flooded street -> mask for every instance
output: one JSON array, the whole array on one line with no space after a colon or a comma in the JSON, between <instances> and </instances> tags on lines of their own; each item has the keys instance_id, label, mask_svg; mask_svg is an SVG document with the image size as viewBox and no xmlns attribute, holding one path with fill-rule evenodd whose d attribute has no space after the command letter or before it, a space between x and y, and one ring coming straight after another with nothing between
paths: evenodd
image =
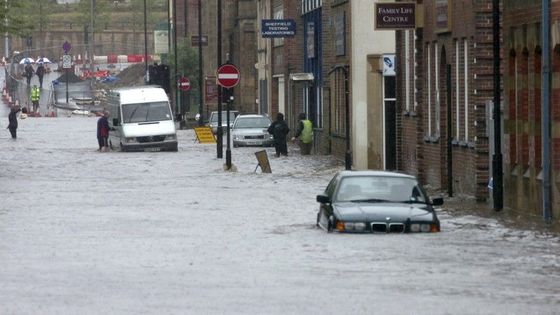
<instances>
[{"instance_id":1,"label":"flooded street","mask_svg":"<svg viewBox=\"0 0 560 315\"><path fill-rule=\"evenodd\" d=\"M314 197L323 190L334 173L345 166L325 156L301 156L292 146L288 157L274 158L270 148L272 174L262 174L256 167L255 152L262 148L234 148L231 156L237 172L224 172L224 159L216 159L216 146L197 144L193 130L179 130L179 152L97 153L96 117L29 118L20 122L17 141L9 138L6 106L0 110L0 149L2 160L0 171L0 261L0 302L2 314L226 314L380 314L560 314L560 238L552 234L506 227L494 219L462 214L442 208L438 210L443 232L434 234L358 235L327 233L315 227L317 204Z\"/></svg>"}]
</instances>

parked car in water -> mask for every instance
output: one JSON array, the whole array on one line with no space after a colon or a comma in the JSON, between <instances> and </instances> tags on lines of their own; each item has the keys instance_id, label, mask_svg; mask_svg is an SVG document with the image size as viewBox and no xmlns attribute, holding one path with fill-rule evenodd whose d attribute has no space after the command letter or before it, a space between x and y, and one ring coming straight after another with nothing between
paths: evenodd
<instances>
[{"instance_id":1,"label":"parked car in water","mask_svg":"<svg viewBox=\"0 0 560 315\"><path fill-rule=\"evenodd\" d=\"M232 126L231 133L234 147L245 146L269 146L273 145L273 139L271 134L269 134L267 130L272 122L270 118L265 115L250 114L246 115L238 115Z\"/></svg>"},{"instance_id":2,"label":"parked car in water","mask_svg":"<svg viewBox=\"0 0 560 315\"><path fill-rule=\"evenodd\" d=\"M317 226L329 232L377 233L440 232L440 223L433 206L443 204L443 198L435 198L431 201L414 176L393 172L367 170L369 171L339 171L331 180L323 193L318 195L316 199L320 204L317 216Z\"/></svg>"},{"instance_id":3,"label":"parked car in water","mask_svg":"<svg viewBox=\"0 0 560 315\"><path fill-rule=\"evenodd\" d=\"M218 124L219 126L218 119L218 111L212 111L209 116L208 121L208 126L211 127L213 133L217 135ZM221 120L221 124L224 135L226 131L225 128L228 128L227 119L227 111L222 111ZM229 121L230 119L230 126L232 125L235 119L239 114L240 113L236 110L230 110Z\"/></svg>"}]
</instances>

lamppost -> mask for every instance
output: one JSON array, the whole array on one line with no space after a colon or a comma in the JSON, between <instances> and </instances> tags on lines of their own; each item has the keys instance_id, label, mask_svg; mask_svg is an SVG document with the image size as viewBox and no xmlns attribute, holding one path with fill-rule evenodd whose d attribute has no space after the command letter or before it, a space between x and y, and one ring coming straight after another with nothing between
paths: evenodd
<instances>
[{"instance_id":1,"label":"lamppost","mask_svg":"<svg viewBox=\"0 0 560 315\"><path fill-rule=\"evenodd\" d=\"M93 73L94 69L94 60L93 62L95 45L94 32L94 26L95 6L95 0L91 0L90 4L91 6L90 25L91 37L89 42L90 44L90 57L89 55L90 63L90 69Z\"/></svg>"},{"instance_id":2,"label":"lamppost","mask_svg":"<svg viewBox=\"0 0 560 315\"><path fill-rule=\"evenodd\" d=\"M501 86L500 81L500 20L499 22L500 11L499 6L500 0L493 0L492 6L493 16L493 55L494 63L493 67L494 75L494 97L493 101L494 105L493 111L494 123L494 152L492 160L493 180L493 207L495 211L500 211L503 207L503 177L501 143L501 95L500 90Z\"/></svg>"},{"instance_id":3,"label":"lamppost","mask_svg":"<svg viewBox=\"0 0 560 315\"><path fill-rule=\"evenodd\" d=\"M146 0L143 1L143 6L144 13L143 11L144 19L144 54L145 74L145 83L147 84L149 81L149 74L148 61L148 57L147 40L148 42L147 35L147 9Z\"/></svg>"},{"instance_id":4,"label":"lamppost","mask_svg":"<svg viewBox=\"0 0 560 315\"><path fill-rule=\"evenodd\" d=\"M172 0L173 2L173 43L174 65L174 78L176 79L178 75L177 41L177 0ZM181 110L179 102L179 90L175 84L175 98L176 114L181 114Z\"/></svg>"},{"instance_id":5,"label":"lamppost","mask_svg":"<svg viewBox=\"0 0 560 315\"><path fill-rule=\"evenodd\" d=\"M223 158L223 141L222 118L222 87L218 84L218 115L217 138L217 158ZM219 68L222 64L222 0L217 0L217 62Z\"/></svg>"},{"instance_id":6,"label":"lamppost","mask_svg":"<svg viewBox=\"0 0 560 315\"><path fill-rule=\"evenodd\" d=\"M199 118L198 122L199 126L202 126L204 121L203 116L204 116L203 111L203 68L202 45L202 21L201 23L202 15L202 11L201 7L202 5L201 0L198 0L198 41L199 75Z\"/></svg>"}]
</instances>

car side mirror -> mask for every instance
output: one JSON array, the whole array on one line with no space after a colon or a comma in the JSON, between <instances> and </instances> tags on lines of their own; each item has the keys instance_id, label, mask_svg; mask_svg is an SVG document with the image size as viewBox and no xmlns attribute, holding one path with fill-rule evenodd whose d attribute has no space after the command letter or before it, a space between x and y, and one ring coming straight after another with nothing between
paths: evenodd
<instances>
[{"instance_id":1,"label":"car side mirror","mask_svg":"<svg viewBox=\"0 0 560 315\"><path fill-rule=\"evenodd\" d=\"M331 203L331 202L330 198L326 195L324 194L320 194L319 196L318 194L316 198L317 202L327 204L327 203Z\"/></svg>"},{"instance_id":2,"label":"car side mirror","mask_svg":"<svg viewBox=\"0 0 560 315\"><path fill-rule=\"evenodd\" d=\"M118 118L113 118L113 125L115 126L119 126L119 122Z\"/></svg>"},{"instance_id":3,"label":"car side mirror","mask_svg":"<svg viewBox=\"0 0 560 315\"><path fill-rule=\"evenodd\" d=\"M432 205L437 206L443 205L444 201L445 200L441 197L436 197L438 198L433 198L432 201Z\"/></svg>"}]
</instances>

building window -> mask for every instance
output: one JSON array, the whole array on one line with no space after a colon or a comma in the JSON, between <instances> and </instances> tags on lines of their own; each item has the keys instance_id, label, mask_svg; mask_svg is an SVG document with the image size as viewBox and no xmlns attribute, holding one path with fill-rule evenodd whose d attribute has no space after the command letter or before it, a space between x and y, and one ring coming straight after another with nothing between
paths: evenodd
<instances>
[{"instance_id":1,"label":"building window","mask_svg":"<svg viewBox=\"0 0 560 315\"><path fill-rule=\"evenodd\" d=\"M542 62L542 55L541 48L537 47L534 58L534 73L535 77L534 84L534 112L533 116L536 122L540 124L541 114L541 92L542 94L541 85L541 81L537 78L541 78L542 68L541 70ZM538 168L542 167L542 138L540 133L536 133L534 140L534 149L533 151L535 156L534 161L534 166Z\"/></svg>"},{"instance_id":2,"label":"building window","mask_svg":"<svg viewBox=\"0 0 560 315\"><path fill-rule=\"evenodd\" d=\"M517 107L518 101L517 97L518 89L518 83L517 62L516 53L515 51L511 51L508 65L511 83L509 103L508 110L508 120L513 124L512 127L514 127L509 132L509 164L513 165L517 164L517 133L516 126L515 122L517 118Z\"/></svg>"},{"instance_id":3,"label":"building window","mask_svg":"<svg viewBox=\"0 0 560 315\"><path fill-rule=\"evenodd\" d=\"M282 4L275 6L273 10L273 18L277 20L280 20L284 19L284 9ZM276 47L284 45L284 38L273 38L273 46Z\"/></svg>"},{"instance_id":4,"label":"building window","mask_svg":"<svg viewBox=\"0 0 560 315\"><path fill-rule=\"evenodd\" d=\"M432 117L431 118L432 108L432 88L431 84L432 79L431 58L431 46L429 43L426 48L427 54L427 89L426 87L427 95L427 113L428 123L427 121L428 128L428 132L427 136L431 136L432 134L432 121L431 123Z\"/></svg>"},{"instance_id":5,"label":"building window","mask_svg":"<svg viewBox=\"0 0 560 315\"><path fill-rule=\"evenodd\" d=\"M331 74L331 99L333 106L333 114L332 121L333 131L335 134L344 135L346 131L346 115L347 109L346 107L348 103L346 100L347 96L345 88L345 83L346 78L345 73L343 69L338 69Z\"/></svg>"},{"instance_id":6,"label":"building window","mask_svg":"<svg viewBox=\"0 0 560 315\"><path fill-rule=\"evenodd\" d=\"M404 30L405 44L404 42L405 50L405 59L404 63L405 67L405 109L408 113L410 111L411 97L410 85L411 80L410 51L411 47L410 46L410 30Z\"/></svg>"},{"instance_id":7,"label":"building window","mask_svg":"<svg viewBox=\"0 0 560 315\"><path fill-rule=\"evenodd\" d=\"M438 44L434 42L434 56L435 78L435 111L434 115L435 133L433 136L438 139L440 135L440 119L441 107L440 82L440 62Z\"/></svg>"},{"instance_id":8,"label":"building window","mask_svg":"<svg viewBox=\"0 0 560 315\"><path fill-rule=\"evenodd\" d=\"M460 71L461 66L460 63L460 44L461 44L459 40L455 40L455 117L455 140L458 141L460 140L460 112L460 97L461 93L460 92L461 88Z\"/></svg>"},{"instance_id":9,"label":"building window","mask_svg":"<svg viewBox=\"0 0 560 315\"><path fill-rule=\"evenodd\" d=\"M464 69L463 73L464 77L463 79L464 85L463 84L464 90L464 139L466 143L470 140L469 135L469 61L468 63L469 57L469 51L468 46L469 44L468 39L463 39L463 61Z\"/></svg>"}]
</instances>

